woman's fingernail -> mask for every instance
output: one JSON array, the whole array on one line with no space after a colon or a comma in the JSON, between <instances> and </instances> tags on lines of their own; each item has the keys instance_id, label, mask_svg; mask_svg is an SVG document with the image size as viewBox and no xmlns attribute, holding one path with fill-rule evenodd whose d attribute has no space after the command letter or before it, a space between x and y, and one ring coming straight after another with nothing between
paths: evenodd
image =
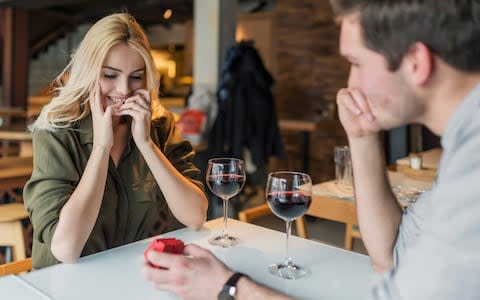
<instances>
[{"instance_id":1,"label":"woman's fingernail","mask_svg":"<svg viewBox=\"0 0 480 300\"><path fill-rule=\"evenodd\" d=\"M361 113L361 112L358 108L354 107L353 106L352 110L355 115L360 115Z\"/></svg>"}]
</instances>

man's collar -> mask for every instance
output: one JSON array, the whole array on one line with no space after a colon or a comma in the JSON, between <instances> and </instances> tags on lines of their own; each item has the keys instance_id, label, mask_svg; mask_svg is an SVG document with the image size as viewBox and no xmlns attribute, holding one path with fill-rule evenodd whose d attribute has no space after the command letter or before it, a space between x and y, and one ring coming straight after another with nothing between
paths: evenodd
<instances>
[{"instance_id":1,"label":"man's collar","mask_svg":"<svg viewBox=\"0 0 480 300\"><path fill-rule=\"evenodd\" d=\"M447 149L452 146L456 143L459 136L460 130L463 130L467 124L471 122L473 117L475 118L477 111L480 104L480 83L478 83L464 98L458 106L448 121L442 136L441 140L441 144L443 149Z\"/></svg>"}]
</instances>

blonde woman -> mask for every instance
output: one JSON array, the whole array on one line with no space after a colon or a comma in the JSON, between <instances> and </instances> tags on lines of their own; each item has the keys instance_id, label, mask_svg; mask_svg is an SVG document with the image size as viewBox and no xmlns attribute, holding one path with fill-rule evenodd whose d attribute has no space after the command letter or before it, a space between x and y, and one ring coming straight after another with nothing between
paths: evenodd
<instances>
[{"instance_id":1,"label":"blonde woman","mask_svg":"<svg viewBox=\"0 0 480 300\"><path fill-rule=\"evenodd\" d=\"M201 182L196 179L200 172L192 163L194 153L191 145L180 137L170 113L166 111L155 112L152 120L151 102L156 95L158 81L146 35L134 18L126 13L119 13L105 17L97 22L87 33L66 68L57 79L59 86L53 99L42 111L39 117L33 125L34 171L24 190L24 198L34 229L33 251L32 255L34 268L40 268L60 262L73 263L80 257L145 238L152 229L158 209L166 209L165 202L172 213L183 224L193 229L200 228L206 219L207 201Z\"/></svg>"}]
</instances>

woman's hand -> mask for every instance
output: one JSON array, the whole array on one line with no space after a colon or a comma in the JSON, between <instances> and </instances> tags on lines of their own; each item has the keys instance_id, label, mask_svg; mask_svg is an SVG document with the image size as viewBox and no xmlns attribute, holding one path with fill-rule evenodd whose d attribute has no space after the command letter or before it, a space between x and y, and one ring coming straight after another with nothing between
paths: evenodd
<instances>
[{"instance_id":1,"label":"woman's hand","mask_svg":"<svg viewBox=\"0 0 480 300\"><path fill-rule=\"evenodd\" d=\"M366 98L359 90L343 88L337 94L337 102L339 118L349 138L356 138L374 135L378 133L381 129L372 111Z\"/></svg>"},{"instance_id":2,"label":"woman's hand","mask_svg":"<svg viewBox=\"0 0 480 300\"><path fill-rule=\"evenodd\" d=\"M104 111L104 104L102 100L101 90L99 85L97 84L89 96L89 102L92 116L93 128L93 145L103 147L109 152L113 144L113 130L112 119L113 111L117 109L118 105L107 106Z\"/></svg>"},{"instance_id":3,"label":"woman's hand","mask_svg":"<svg viewBox=\"0 0 480 300\"><path fill-rule=\"evenodd\" d=\"M131 125L132 135L137 146L138 147L143 144L148 143L150 139L151 114L151 99L149 91L143 89L139 89L121 105L117 114L121 116L122 115L127 115L132 117L132 123Z\"/></svg>"}]
</instances>

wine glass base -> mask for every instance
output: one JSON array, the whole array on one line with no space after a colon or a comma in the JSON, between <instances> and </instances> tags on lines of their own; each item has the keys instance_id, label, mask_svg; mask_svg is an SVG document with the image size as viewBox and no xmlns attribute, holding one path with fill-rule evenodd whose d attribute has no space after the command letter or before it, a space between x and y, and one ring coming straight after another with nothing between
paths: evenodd
<instances>
[{"instance_id":1,"label":"wine glass base","mask_svg":"<svg viewBox=\"0 0 480 300\"><path fill-rule=\"evenodd\" d=\"M238 244L239 240L238 238L228 235L224 236L218 236L210 238L208 241L210 244L215 246L220 247L226 248L235 246Z\"/></svg>"},{"instance_id":2,"label":"wine glass base","mask_svg":"<svg viewBox=\"0 0 480 300\"><path fill-rule=\"evenodd\" d=\"M304 277L305 277L310 273L309 269L294 264L290 264L278 263L279 264L274 264L270 265L268 269L270 273L278 277L285 279L298 279Z\"/></svg>"}]
</instances>

